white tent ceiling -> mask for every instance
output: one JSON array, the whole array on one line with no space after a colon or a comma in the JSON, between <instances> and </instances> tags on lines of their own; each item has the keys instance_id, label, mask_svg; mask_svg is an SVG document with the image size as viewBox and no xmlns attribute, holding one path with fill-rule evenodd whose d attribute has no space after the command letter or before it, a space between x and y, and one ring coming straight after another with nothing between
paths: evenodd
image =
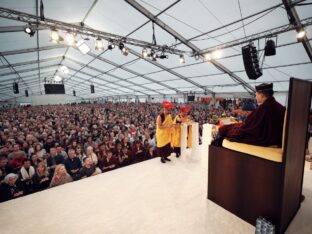
<instances>
[{"instance_id":1,"label":"white tent ceiling","mask_svg":"<svg viewBox=\"0 0 312 234\"><path fill-rule=\"evenodd\" d=\"M86 42L92 50L85 55L75 48L66 46L57 46L49 40L50 29L39 30L32 38L21 30L13 32L7 31L14 26L26 26L25 22L7 19L0 13L0 59L0 100L5 100L23 95L24 88L35 95L43 91L44 78L50 79L57 75L63 78L67 95L71 95L74 89L79 97L89 98L120 95L168 95L188 91L195 91L202 92L206 89L217 93L242 92L246 91L239 82L233 80L228 74L221 71L208 61L196 60L188 55L193 51L171 35L155 24L156 41L158 45L172 45L177 44L176 49L187 51L185 55L186 63L180 64L178 55L170 54L168 59L158 59L156 63L138 57L134 53L141 54L142 48L131 45L126 46L134 51L125 57L118 48L99 52L94 49L94 37ZM185 38L196 38L190 41L201 50L214 47L274 28L289 24L287 13L283 6L279 6L243 21L245 27L242 27L242 21L227 27L222 26L282 3L278 0L185 0L179 1L165 12L161 12L176 1L136 0L139 4L155 15L161 13L158 18ZM74 24L83 21L88 27L105 32L148 42L152 42L152 24L150 20L124 0L69 0L65 1L57 0L43 0L44 6L44 14L46 18ZM297 43L295 30L277 35L277 56L266 57L263 66L263 76L256 81L249 80L245 72L241 51L242 45L222 49L223 56L215 61L221 64L247 83L253 86L260 82L275 82L274 89L280 91L287 91L289 77L295 77L312 80L312 65L309 56L301 43ZM36 0L1 0L1 7L36 15ZM301 20L312 17L312 5L295 6ZM14 95L12 91L12 81L18 81L20 88L20 94ZM63 65L68 66L69 74L60 73L59 68ZM89 86L92 82L95 86L96 93L91 95ZM260 39L258 49L264 49L265 39ZM306 26L307 38L311 37L311 26ZM214 31L201 37L195 37L209 31ZM86 36L76 35L78 39ZM311 1L304 1L301 3L311 3ZM258 46L258 39L255 44Z\"/></svg>"}]
</instances>

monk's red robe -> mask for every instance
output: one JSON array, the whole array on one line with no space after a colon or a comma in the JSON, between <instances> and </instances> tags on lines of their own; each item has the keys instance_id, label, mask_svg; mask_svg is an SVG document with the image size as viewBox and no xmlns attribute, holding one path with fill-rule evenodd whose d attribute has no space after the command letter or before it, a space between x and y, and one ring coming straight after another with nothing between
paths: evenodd
<instances>
[{"instance_id":1,"label":"monk's red robe","mask_svg":"<svg viewBox=\"0 0 312 234\"><path fill-rule=\"evenodd\" d=\"M232 141L262 146L271 146L276 145L281 147L282 143L283 122L284 122L285 107L276 101L274 97L270 97L247 117L246 121L242 123L224 126L219 129L220 136L229 140Z\"/></svg>"}]
</instances>

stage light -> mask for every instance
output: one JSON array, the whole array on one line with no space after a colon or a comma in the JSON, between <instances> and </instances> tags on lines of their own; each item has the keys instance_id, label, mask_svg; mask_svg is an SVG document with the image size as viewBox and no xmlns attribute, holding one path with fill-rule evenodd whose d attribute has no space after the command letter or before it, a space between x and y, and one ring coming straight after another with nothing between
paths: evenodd
<instances>
[{"instance_id":1,"label":"stage light","mask_svg":"<svg viewBox=\"0 0 312 234\"><path fill-rule=\"evenodd\" d=\"M115 48L115 45L111 43L111 44L108 45L108 49L111 50Z\"/></svg>"},{"instance_id":2,"label":"stage light","mask_svg":"<svg viewBox=\"0 0 312 234\"><path fill-rule=\"evenodd\" d=\"M183 64L185 63L185 59L182 53L179 57L179 61L182 65Z\"/></svg>"},{"instance_id":3,"label":"stage light","mask_svg":"<svg viewBox=\"0 0 312 234\"><path fill-rule=\"evenodd\" d=\"M68 74L69 72L68 68L66 66L62 66L60 69L61 72L65 74Z\"/></svg>"},{"instance_id":4,"label":"stage light","mask_svg":"<svg viewBox=\"0 0 312 234\"><path fill-rule=\"evenodd\" d=\"M90 50L89 46L85 43L83 39L79 41L76 45L81 52L81 53L86 54L90 51Z\"/></svg>"},{"instance_id":5,"label":"stage light","mask_svg":"<svg viewBox=\"0 0 312 234\"><path fill-rule=\"evenodd\" d=\"M69 32L67 32L66 35L65 40L66 38L67 45L71 46L75 45L76 41L75 40L75 35L73 33Z\"/></svg>"},{"instance_id":6,"label":"stage light","mask_svg":"<svg viewBox=\"0 0 312 234\"><path fill-rule=\"evenodd\" d=\"M122 51L123 55L127 56L129 52L129 49L125 47L122 49Z\"/></svg>"},{"instance_id":7,"label":"stage light","mask_svg":"<svg viewBox=\"0 0 312 234\"><path fill-rule=\"evenodd\" d=\"M142 56L143 58L147 58L148 56L147 49L145 48L143 48L142 52Z\"/></svg>"},{"instance_id":8,"label":"stage light","mask_svg":"<svg viewBox=\"0 0 312 234\"><path fill-rule=\"evenodd\" d=\"M58 82L62 81L62 78L60 76L57 75L54 77L54 81Z\"/></svg>"},{"instance_id":9,"label":"stage light","mask_svg":"<svg viewBox=\"0 0 312 234\"><path fill-rule=\"evenodd\" d=\"M220 59L223 55L222 51L218 49L216 50L212 53L213 60L214 59Z\"/></svg>"},{"instance_id":10,"label":"stage light","mask_svg":"<svg viewBox=\"0 0 312 234\"><path fill-rule=\"evenodd\" d=\"M124 46L124 45L121 41L118 46L120 50L123 50Z\"/></svg>"},{"instance_id":11,"label":"stage light","mask_svg":"<svg viewBox=\"0 0 312 234\"><path fill-rule=\"evenodd\" d=\"M302 42L303 40L306 36L306 31L303 29L301 29L301 30L297 32L297 38L298 42Z\"/></svg>"},{"instance_id":12,"label":"stage light","mask_svg":"<svg viewBox=\"0 0 312 234\"><path fill-rule=\"evenodd\" d=\"M95 45L95 50L102 51L104 50L104 44L102 39L98 37L96 40Z\"/></svg>"},{"instance_id":13,"label":"stage light","mask_svg":"<svg viewBox=\"0 0 312 234\"><path fill-rule=\"evenodd\" d=\"M194 57L196 61L199 60L199 54L197 52L194 56Z\"/></svg>"},{"instance_id":14,"label":"stage light","mask_svg":"<svg viewBox=\"0 0 312 234\"><path fill-rule=\"evenodd\" d=\"M26 33L32 37L33 35L34 37L35 31L31 26L32 25L27 25L24 29L25 33Z\"/></svg>"},{"instance_id":15,"label":"stage light","mask_svg":"<svg viewBox=\"0 0 312 234\"><path fill-rule=\"evenodd\" d=\"M204 56L205 61L210 61L212 58L210 53L206 53Z\"/></svg>"},{"instance_id":16,"label":"stage light","mask_svg":"<svg viewBox=\"0 0 312 234\"><path fill-rule=\"evenodd\" d=\"M59 43L60 39L60 36L57 30L51 30L50 35L50 40L54 43Z\"/></svg>"},{"instance_id":17,"label":"stage light","mask_svg":"<svg viewBox=\"0 0 312 234\"><path fill-rule=\"evenodd\" d=\"M156 61L157 55L153 49L152 48L150 55L151 56L153 61Z\"/></svg>"}]
</instances>

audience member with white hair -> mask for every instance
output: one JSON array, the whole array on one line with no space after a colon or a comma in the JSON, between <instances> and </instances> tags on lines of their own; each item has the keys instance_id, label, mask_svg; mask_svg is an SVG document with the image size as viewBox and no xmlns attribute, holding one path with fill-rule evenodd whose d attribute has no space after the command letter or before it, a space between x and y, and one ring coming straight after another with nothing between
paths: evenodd
<instances>
[{"instance_id":1,"label":"audience member with white hair","mask_svg":"<svg viewBox=\"0 0 312 234\"><path fill-rule=\"evenodd\" d=\"M13 173L11 173L5 176L7 177L4 178L4 182L1 186L0 199L1 202L4 201L10 200L24 195L24 191L22 186L18 180L18 175Z\"/></svg>"}]
</instances>

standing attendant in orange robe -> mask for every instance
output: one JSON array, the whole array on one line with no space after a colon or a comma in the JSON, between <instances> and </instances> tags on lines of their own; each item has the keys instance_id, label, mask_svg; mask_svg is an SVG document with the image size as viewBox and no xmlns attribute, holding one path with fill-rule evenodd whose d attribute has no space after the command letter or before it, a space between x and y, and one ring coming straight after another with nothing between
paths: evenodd
<instances>
[{"instance_id":1,"label":"standing attendant in orange robe","mask_svg":"<svg viewBox=\"0 0 312 234\"><path fill-rule=\"evenodd\" d=\"M174 118L173 123L175 125L173 133L172 147L173 147L175 154L176 152L176 157L179 157L181 152L181 123L184 123L191 122L191 120L188 115L191 109L191 106L181 106L180 111L180 113ZM188 126L188 130L187 147L190 148L191 148L192 145L191 126Z\"/></svg>"},{"instance_id":2,"label":"standing attendant in orange robe","mask_svg":"<svg viewBox=\"0 0 312 234\"><path fill-rule=\"evenodd\" d=\"M165 101L162 103L163 107L163 112L158 115L156 122L156 138L157 150L158 156L162 159L160 159L162 163L166 163L166 161L171 161L168 157L171 153L171 149L172 131L173 123L172 118L170 114L170 110L173 106L173 104L169 102Z\"/></svg>"}]
</instances>

